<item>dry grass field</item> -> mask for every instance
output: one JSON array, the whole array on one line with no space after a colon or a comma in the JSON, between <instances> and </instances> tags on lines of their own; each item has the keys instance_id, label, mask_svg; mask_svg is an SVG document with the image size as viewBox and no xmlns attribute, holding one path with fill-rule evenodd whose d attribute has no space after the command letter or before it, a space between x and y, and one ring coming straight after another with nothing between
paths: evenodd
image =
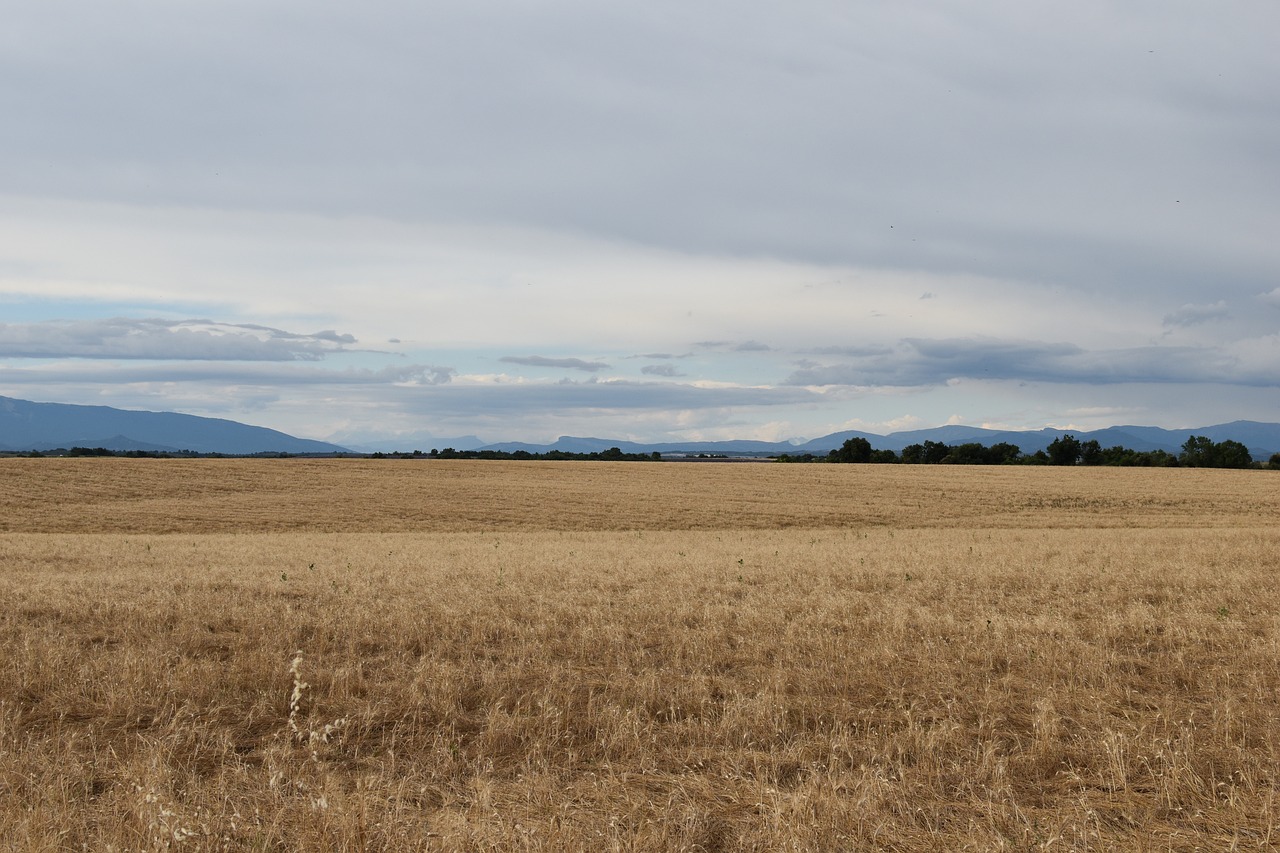
<instances>
[{"instance_id":1,"label":"dry grass field","mask_svg":"<svg viewBox=\"0 0 1280 853\"><path fill-rule=\"evenodd\" d=\"M1280 848L1280 475L1265 471L396 461L0 459L0 848L19 850L735 851L740 850L1251 850Z\"/></svg>"}]
</instances>

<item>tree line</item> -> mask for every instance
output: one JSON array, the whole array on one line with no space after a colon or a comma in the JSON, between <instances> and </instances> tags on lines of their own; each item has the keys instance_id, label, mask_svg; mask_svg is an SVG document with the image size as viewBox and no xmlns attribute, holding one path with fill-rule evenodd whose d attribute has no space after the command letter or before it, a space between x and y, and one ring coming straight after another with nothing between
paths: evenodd
<instances>
[{"instance_id":1,"label":"tree line","mask_svg":"<svg viewBox=\"0 0 1280 853\"><path fill-rule=\"evenodd\" d=\"M376 452L369 454L342 453L298 454L279 452L263 452L243 455L184 451L115 450L102 447L76 447L38 451L0 453L0 455L35 457L53 456L71 457L176 458L230 458L356 457L365 456L376 459L466 459L499 460L596 461L661 461L660 452L642 453L628 453L615 446L602 451L582 453L554 450L545 452L482 450L433 449L428 453L418 450L410 452Z\"/></svg>"},{"instance_id":2,"label":"tree line","mask_svg":"<svg viewBox=\"0 0 1280 853\"><path fill-rule=\"evenodd\" d=\"M777 456L776 461L784 463L832 463L1028 465L1142 467L1256 468L1280 469L1280 453L1274 453L1266 463L1255 462L1246 446L1234 440L1215 442L1205 436L1190 436L1177 455L1163 450L1139 451L1119 446L1103 448L1097 440L1082 441L1069 434L1054 439L1047 448L1025 455L1018 446L1008 442L986 445L977 442L949 445L935 440L905 446L899 454L887 449L875 449L866 438L852 437L825 455L806 454ZM662 455L658 451L630 453L615 446L603 451L582 453L553 450L544 452L485 450L432 449L428 454L418 450L410 452L375 452L367 456L378 459L458 459L572 461L662 461ZM1 456L41 456L157 458L227 457L231 454L132 450L122 451L103 448L72 447L44 451L4 452ZM245 455L260 458L358 456L364 454L295 454L270 452ZM699 457L714 458L710 453Z\"/></svg>"},{"instance_id":3,"label":"tree line","mask_svg":"<svg viewBox=\"0 0 1280 853\"><path fill-rule=\"evenodd\" d=\"M1139 451L1119 446L1103 448L1097 440L1082 441L1068 434L1055 439L1046 449L1025 455L1018 446L1005 442L987 446L977 442L951 445L936 441L908 445L898 454L891 450L873 448L866 438L852 437L825 456L806 454L794 456L783 454L776 459L780 462L946 464L976 464L993 465L1010 464L1074 466L1242 468L1263 467L1280 470L1280 453L1273 454L1265 465L1255 462L1245 445L1233 440L1215 442L1205 436L1191 436L1176 455L1163 450Z\"/></svg>"},{"instance_id":4,"label":"tree line","mask_svg":"<svg viewBox=\"0 0 1280 853\"><path fill-rule=\"evenodd\" d=\"M372 458L412 458L512 460L571 461L635 461L644 462L661 460L661 454L656 451L649 453L633 453L625 452L615 446L599 452L572 452L553 450L544 452L487 450L456 450L452 448L432 449L427 455L418 450L411 453L371 453Z\"/></svg>"}]
</instances>

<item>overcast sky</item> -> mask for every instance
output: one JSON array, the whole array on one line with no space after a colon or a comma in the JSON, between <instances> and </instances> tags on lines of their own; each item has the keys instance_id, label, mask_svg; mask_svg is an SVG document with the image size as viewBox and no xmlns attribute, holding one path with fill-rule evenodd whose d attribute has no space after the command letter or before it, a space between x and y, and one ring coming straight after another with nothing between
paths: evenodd
<instances>
[{"instance_id":1,"label":"overcast sky","mask_svg":"<svg viewBox=\"0 0 1280 853\"><path fill-rule=\"evenodd\" d=\"M1025 0L598 3L581 0L438 2L56 0L7 9L0 47L0 396L223 416L311 437L356 443L391 437L424 449L436 438L547 441L563 434L633 439L817 437L843 428L883 432L950 422L1001 427L1200 426L1237 419L1280 421L1280 4L1268 0L1041 3Z\"/></svg>"}]
</instances>

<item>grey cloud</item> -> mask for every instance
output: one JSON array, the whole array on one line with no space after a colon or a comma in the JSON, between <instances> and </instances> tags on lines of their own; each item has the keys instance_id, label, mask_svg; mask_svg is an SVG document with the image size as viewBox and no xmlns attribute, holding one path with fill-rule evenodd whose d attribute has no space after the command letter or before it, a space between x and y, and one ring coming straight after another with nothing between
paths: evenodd
<instances>
[{"instance_id":1,"label":"grey cloud","mask_svg":"<svg viewBox=\"0 0 1280 853\"><path fill-rule=\"evenodd\" d=\"M314 340L327 341L343 345L356 343L356 339L353 335L340 333L334 330L324 330L316 333L306 334L293 333L267 326L249 323L235 324L221 324L205 319L182 321L175 325L190 326L209 326L240 329L261 332L267 334L270 338L284 340Z\"/></svg>"},{"instance_id":2,"label":"grey cloud","mask_svg":"<svg viewBox=\"0 0 1280 853\"><path fill-rule=\"evenodd\" d=\"M719 387L707 388L669 382L587 381L578 383L466 385L422 389L415 405L425 413L449 417L490 415L496 413L631 410L673 411L715 408L791 406L819 402L822 395L800 388L761 388Z\"/></svg>"},{"instance_id":3,"label":"grey cloud","mask_svg":"<svg viewBox=\"0 0 1280 853\"><path fill-rule=\"evenodd\" d=\"M867 345L863 346L826 346L802 351L808 354L819 355L830 355L854 357L885 355L892 353L894 349L881 345Z\"/></svg>"},{"instance_id":4,"label":"grey cloud","mask_svg":"<svg viewBox=\"0 0 1280 853\"><path fill-rule=\"evenodd\" d=\"M1165 316L1162 323L1166 326L1180 326L1185 327L1203 323L1211 320L1227 318L1229 315L1225 301L1220 300L1211 304L1185 304L1175 311Z\"/></svg>"},{"instance_id":5,"label":"grey cloud","mask_svg":"<svg viewBox=\"0 0 1280 853\"><path fill-rule=\"evenodd\" d=\"M738 342L718 340L696 341L695 346L705 349L727 349L734 352L748 352L771 351L768 345L752 340Z\"/></svg>"},{"instance_id":6,"label":"grey cloud","mask_svg":"<svg viewBox=\"0 0 1280 853\"><path fill-rule=\"evenodd\" d=\"M0 185L19 193L130 202L520 223L706 253L748 254L1057 281L1084 291L1116 285L1195 296L1210 277L1233 290L1274 286L1275 248L1265 230L1241 227L1271 219L1275 194L1272 141L1280 129L1273 34L1280 20L1271 4L1239 4L1210 20L1196 3L1163 6L1157 35L1147 8L1122 4L1061 16L1051 28L1016 3L956 4L733 5L522 4L321 4L309 10L306 33L294 27L290 3L265 0L260 14L231 20L217 10L143 0L125 17L99 2L29 4L6 18L8 77L25 83L4 92L7 133L0 139ZM1074 61L1088 44L1090 64Z\"/></svg>"},{"instance_id":7,"label":"grey cloud","mask_svg":"<svg viewBox=\"0 0 1280 853\"><path fill-rule=\"evenodd\" d=\"M930 381L924 381L922 377L909 377L871 365L836 364L838 365L809 366L793 372L781 384L789 386L812 386L821 387L847 385L854 386L878 386L934 384Z\"/></svg>"},{"instance_id":8,"label":"grey cloud","mask_svg":"<svg viewBox=\"0 0 1280 853\"><path fill-rule=\"evenodd\" d=\"M284 394L292 388L340 388L343 401L352 406L365 403L389 406L388 411L416 413L434 418L469 418L514 417L523 413L581 413L594 415L610 411L671 411L808 405L821 402L822 395L805 388L735 387L702 387L675 382L596 381L594 377L583 382L466 384L449 383L453 368L423 365L372 370L331 371L309 366L191 363L183 365L101 365L90 371L69 368L27 369L0 366L0 386L39 388L41 398L48 398L50 389L83 387L124 389L183 382L184 394L205 399L226 387L235 387L237 396L256 393L255 388L273 389L269 393Z\"/></svg>"},{"instance_id":9,"label":"grey cloud","mask_svg":"<svg viewBox=\"0 0 1280 853\"><path fill-rule=\"evenodd\" d=\"M1231 4L1228 14L1185 0L1161 4L1157 29L1148 3L1068 7L1049 25L1023 2L953 3L639 4L424 3L312 4L300 31L296 2L262 0L251 15L228 15L220 5L137 0L126 14L102 2L16 3L0 29L6 85L1 85L0 184L19 209L27 198L103 203L93 218L141 209L215 210L252 224L262 211L296 213L344 227L366 217L413 227L424 222L566 234L693 254L927 273L998 283L1015 316L1048 290L1100 311L1118 303L1155 319L1182 304L1280 305L1280 248L1274 238L1280 59L1274 48L1280 4ZM1139 348L1092 351L1035 343L958 339L947 344L914 338L889 349L860 345L809 354L834 364L804 366L788 379L796 383L928 386L959 374L1050 381L1266 381L1279 373L1266 348ZM182 359L193 374L199 359L315 360L354 343L327 329L310 336L244 327L79 332L49 327L32 336L0 328L0 356ZM1224 340L1275 329L1271 307L1193 328ZM246 249L232 235L224 247L258 281L303 273ZM841 269L830 272L896 323L892 337L929 334L875 301L874 282ZM14 279L55 281L58 266L0 259ZM704 323L704 311L679 333L687 339L747 333ZM443 395L461 391L459 383L431 386L425 377L388 393ZM127 262L103 273L122 292L141 286ZM946 283L912 282L897 297L953 292ZM593 351L562 340L530 351ZM305 371L284 372L280 382L311 382ZM156 255L181 252L161 233ZM387 264L413 263L390 248ZM949 334L966 335L963 311ZM335 246L333 269L351 257ZM915 303L923 314L944 300ZM704 343L723 352L735 341Z\"/></svg>"},{"instance_id":10,"label":"grey cloud","mask_svg":"<svg viewBox=\"0 0 1280 853\"><path fill-rule=\"evenodd\" d=\"M340 334L333 330L326 330L318 332L310 337L320 340L325 340L341 344L352 344L357 341L351 334Z\"/></svg>"},{"instance_id":11,"label":"grey cloud","mask_svg":"<svg viewBox=\"0 0 1280 853\"><path fill-rule=\"evenodd\" d=\"M666 364L661 365L647 365L641 368L641 373L651 375L667 377L677 377L685 375L672 365Z\"/></svg>"},{"instance_id":12,"label":"grey cloud","mask_svg":"<svg viewBox=\"0 0 1280 853\"><path fill-rule=\"evenodd\" d=\"M215 383L236 385L239 393L252 393L244 389L254 386L385 386L393 385L436 386L449 384L457 372L453 367L430 365L396 365L375 370L367 369L328 370L323 368L272 363L248 363L187 361L182 363L115 365L105 363L89 369L63 366L34 369L0 366L0 381L17 385L48 386L91 382L102 386L135 383Z\"/></svg>"},{"instance_id":13,"label":"grey cloud","mask_svg":"<svg viewBox=\"0 0 1280 853\"><path fill-rule=\"evenodd\" d=\"M1074 344L978 338L968 339L933 339L909 338L904 341L919 357L907 361L917 366L928 365L930 372L950 376L981 377L1013 372L1023 377L1047 372L1046 366L1060 363L1063 359L1078 355L1083 351Z\"/></svg>"},{"instance_id":14,"label":"grey cloud","mask_svg":"<svg viewBox=\"0 0 1280 853\"><path fill-rule=\"evenodd\" d=\"M174 321L150 318L112 318L99 320L49 322L25 324L0 324L0 356L15 358L157 359L207 361L316 361L357 341L353 336L328 330L312 334L300 334L254 324L228 324L205 320Z\"/></svg>"},{"instance_id":15,"label":"grey cloud","mask_svg":"<svg viewBox=\"0 0 1280 853\"><path fill-rule=\"evenodd\" d=\"M1154 346L1088 351L1074 344L980 338L936 339L905 338L899 350L890 355L869 356L849 363L804 367L792 373L782 384L810 386L893 386L910 387L940 385L954 379L1012 380L1057 383L1115 384L1120 383L1220 383L1261 387L1280 386L1280 366L1267 356L1265 339L1258 342L1260 353L1247 358L1223 347L1170 347Z\"/></svg>"},{"instance_id":16,"label":"grey cloud","mask_svg":"<svg viewBox=\"0 0 1280 853\"><path fill-rule=\"evenodd\" d=\"M449 383L457 372L455 368L430 365L389 366L378 371L367 372L369 377L377 381L386 381L417 385L441 385ZM355 373L356 382L364 374Z\"/></svg>"},{"instance_id":17,"label":"grey cloud","mask_svg":"<svg viewBox=\"0 0 1280 853\"><path fill-rule=\"evenodd\" d=\"M588 372L594 372L611 369L611 365L601 362L590 362L577 358L554 358L539 356L506 356L498 359L503 362L531 366L570 369Z\"/></svg>"}]
</instances>

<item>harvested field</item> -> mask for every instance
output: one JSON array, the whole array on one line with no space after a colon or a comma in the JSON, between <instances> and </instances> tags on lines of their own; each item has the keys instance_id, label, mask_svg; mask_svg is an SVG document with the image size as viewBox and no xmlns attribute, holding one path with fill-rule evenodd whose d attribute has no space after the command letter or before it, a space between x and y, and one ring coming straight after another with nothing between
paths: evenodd
<instances>
[{"instance_id":1,"label":"harvested field","mask_svg":"<svg viewBox=\"0 0 1280 853\"><path fill-rule=\"evenodd\" d=\"M1270 849L1280 842L1276 789L1280 776L1280 476L1262 471L395 461L47 459L0 462L0 848L44 850L1183 850Z\"/></svg>"},{"instance_id":2,"label":"harvested field","mask_svg":"<svg viewBox=\"0 0 1280 853\"><path fill-rule=\"evenodd\" d=\"M1258 472L1203 469L1147 469L713 463L573 463L406 460L193 460L83 458L0 460L0 532L369 532L523 530L767 530L787 528L924 527L1210 527L1271 524L1280 514L1280 478Z\"/></svg>"}]
</instances>

